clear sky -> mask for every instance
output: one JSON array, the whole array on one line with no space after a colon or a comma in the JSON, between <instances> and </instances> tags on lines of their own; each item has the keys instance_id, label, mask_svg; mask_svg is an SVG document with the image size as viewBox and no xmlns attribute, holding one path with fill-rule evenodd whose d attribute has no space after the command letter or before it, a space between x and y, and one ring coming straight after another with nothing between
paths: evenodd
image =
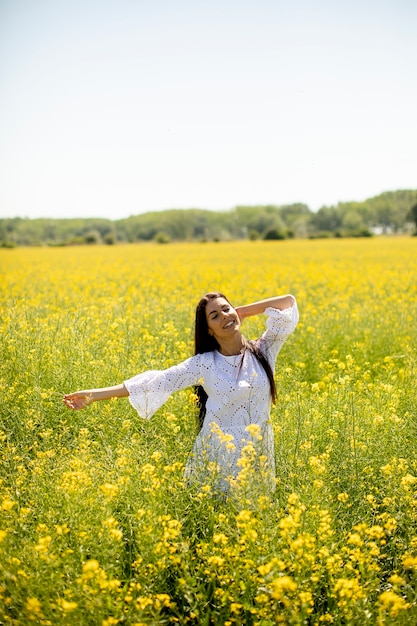
<instances>
[{"instance_id":1,"label":"clear sky","mask_svg":"<svg viewBox=\"0 0 417 626\"><path fill-rule=\"evenodd\" d=\"M151 210L186 208L226 209L241 204L283 204L303 201L312 209L346 200L361 200L388 190L417 189L417 1L409 0L0 0L0 217L106 217L114 219Z\"/></svg>"}]
</instances>

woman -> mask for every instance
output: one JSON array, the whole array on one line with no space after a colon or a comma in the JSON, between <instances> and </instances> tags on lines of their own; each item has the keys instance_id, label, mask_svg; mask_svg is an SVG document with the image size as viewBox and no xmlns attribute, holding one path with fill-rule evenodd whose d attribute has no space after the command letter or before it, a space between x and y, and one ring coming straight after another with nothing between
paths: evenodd
<instances>
[{"instance_id":1,"label":"woman","mask_svg":"<svg viewBox=\"0 0 417 626\"><path fill-rule=\"evenodd\" d=\"M186 469L186 477L200 483L208 481L215 475L215 484L226 492L246 466L243 459L248 444L256 445L263 464L263 473L271 485L275 476L273 432L269 419L271 401L275 401L276 393L273 372L277 356L283 344L298 323L298 312L295 298L290 295L275 297L234 308L222 293L207 293L197 305L195 321L195 355L179 364L166 370L145 372L112 387L79 391L64 396L64 404L75 410L84 408L92 402L117 397L127 397L140 416L150 418L174 392L195 385L199 403L200 431ZM245 318L263 313L267 314L266 330L257 341L247 341L241 333L241 323Z\"/></svg>"}]
</instances>

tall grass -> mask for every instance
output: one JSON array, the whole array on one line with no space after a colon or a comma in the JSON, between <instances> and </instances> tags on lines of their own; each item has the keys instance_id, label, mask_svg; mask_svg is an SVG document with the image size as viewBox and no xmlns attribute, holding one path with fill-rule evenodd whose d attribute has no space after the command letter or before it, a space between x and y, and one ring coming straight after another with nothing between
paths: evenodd
<instances>
[{"instance_id":1,"label":"tall grass","mask_svg":"<svg viewBox=\"0 0 417 626\"><path fill-rule=\"evenodd\" d=\"M292 625L417 624L417 426L416 399L417 240L402 238L368 240L259 242L101 247L73 249L0 250L1 297L0 623L17 625L214 624ZM196 411L192 390L176 393L150 421L139 419L126 400L98 403L76 414L62 406L63 393L86 387L115 384L145 369L163 369L191 355L194 305L203 293L210 290L223 290L236 305L289 291L297 297L302 321L279 355L276 376L279 400L271 415L275 432L278 484L274 498L247 490L257 450L247 450L246 479L226 503L213 497L209 486L192 490L183 483L183 469L194 440ZM258 336L265 321L254 317L243 324L246 337Z\"/></svg>"}]
</instances>

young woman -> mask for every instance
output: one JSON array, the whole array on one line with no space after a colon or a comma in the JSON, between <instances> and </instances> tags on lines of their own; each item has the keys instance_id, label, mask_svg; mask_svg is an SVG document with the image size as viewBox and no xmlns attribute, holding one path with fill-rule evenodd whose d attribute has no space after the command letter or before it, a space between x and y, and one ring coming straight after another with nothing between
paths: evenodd
<instances>
[{"instance_id":1,"label":"young woman","mask_svg":"<svg viewBox=\"0 0 417 626\"><path fill-rule=\"evenodd\" d=\"M255 444L262 459L263 472L272 487L275 475L273 430L269 419L271 402L276 400L276 390L273 375L276 359L283 344L298 323L298 312L295 298L290 295L275 297L234 308L222 293L207 293L197 304L195 322L195 355L179 364L165 370L147 371L112 387L79 391L65 395L63 401L70 409L79 410L95 401L118 397L127 397L140 416L150 418L175 391L195 385L198 398L200 430L186 468L186 476L189 481L211 482L215 473L217 487L226 492L243 467L242 454L249 441ZM241 333L241 323L245 318L266 313L266 330L258 340L248 342Z\"/></svg>"}]
</instances>

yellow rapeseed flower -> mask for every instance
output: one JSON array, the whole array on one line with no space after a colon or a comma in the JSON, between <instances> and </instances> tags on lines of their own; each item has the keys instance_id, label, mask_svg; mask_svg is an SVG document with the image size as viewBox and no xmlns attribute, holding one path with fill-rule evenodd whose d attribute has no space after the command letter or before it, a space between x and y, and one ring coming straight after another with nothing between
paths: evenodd
<instances>
[{"instance_id":1,"label":"yellow rapeseed flower","mask_svg":"<svg viewBox=\"0 0 417 626\"><path fill-rule=\"evenodd\" d=\"M409 555L405 555L402 560L403 567L406 569L417 569L417 557Z\"/></svg>"},{"instance_id":2,"label":"yellow rapeseed flower","mask_svg":"<svg viewBox=\"0 0 417 626\"><path fill-rule=\"evenodd\" d=\"M39 617L42 615L42 607L40 601L35 597L29 597L26 602L26 609L29 613Z\"/></svg>"},{"instance_id":3,"label":"yellow rapeseed flower","mask_svg":"<svg viewBox=\"0 0 417 626\"><path fill-rule=\"evenodd\" d=\"M3 497L1 504L1 510L6 511L10 511L16 504L16 502L6 495L7 496Z\"/></svg>"},{"instance_id":4,"label":"yellow rapeseed flower","mask_svg":"<svg viewBox=\"0 0 417 626\"><path fill-rule=\"evenodd\" d=\"M289 602L288 598L285 596L293 594L297 589L297 584L290 576L284 575L274 580L270 583L271 591L271 595L273 599L283 602L285 606L288 606Z\"/></svg>"},{"instance_id":5,"label":"yellow rapeseed flower","mask_svg":"<svg viewBox=\"0 0 417 626\"><path fill-rule=\"evenodd\" d=\"M345 492L343 492L338 494L337 498L340 502L345 503L348 501L349 497L349 495Z\"/></svg>"},{"instance_id":6,"label":"yellow rapeseed flower","mask_svg":"<svg viewBox=\"0 0 417 626\"><path fill-rule=\"evenodd\" d=\"M102 620L101 625L102 626L115 626L120 623L120 620L110 616L106 619Z\"/></svg>"},{"instance_id":7,"label":"yellow rapeseed flower","mask_svg":"<svg viewBox=\"0 0 417 626\"><path fill-rule=\"evenodd\" d=\"M388 612L391 617L397 617L400 612L405 611L411 607L410 603L393 591L386 591L379 595L379 602L381 606L384 610Z\"/></svg>"},{"instance_id":8,"label":"yellow rapeseed flower","mask_svg":"<svg viewBox=\"0 0 417 626\"><path fill-rule=\"evenodd\" d=\"M110 483L106 483L100 486L101 493L102 492L106 498L112 498L116 497L119 491L119 487L116 485Z\"/></svg>"},{"instance_id":9,"label":"yellow rapeseed flower","mask_svg":"<svg viewBox=\"0 0 417 626\"><path fill-rule=\"evenodd\" d=\"M75 610L78 606L77 602L72 601L68 601L64 599L57 599L57 604L61 609L64 613L67 613Z\"/></svg>"}]
</instances>

